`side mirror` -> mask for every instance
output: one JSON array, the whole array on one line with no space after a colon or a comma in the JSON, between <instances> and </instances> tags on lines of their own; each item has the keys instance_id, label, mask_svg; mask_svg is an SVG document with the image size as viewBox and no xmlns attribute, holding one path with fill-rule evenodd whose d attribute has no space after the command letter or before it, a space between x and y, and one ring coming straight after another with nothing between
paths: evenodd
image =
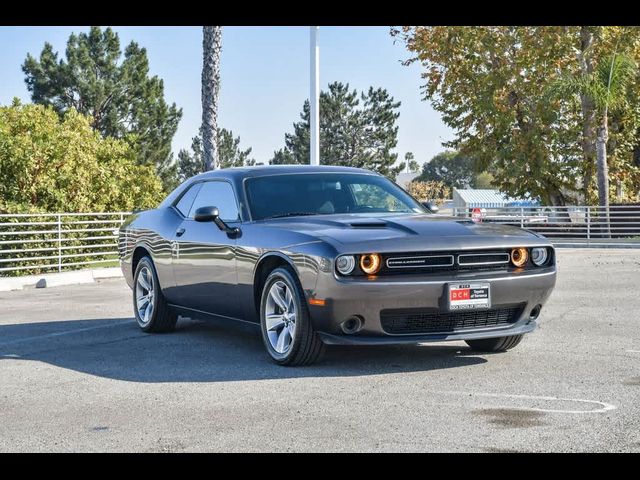
<instances>
[{"instance_id":1,"label":"side mirror","mask_svg":"<svg viewBox=\"0 0 640 480\"><path fill-rule=\"evenodd\" d=\"M197 209L194 216L194 220L198 222L211 222L211 221L215 222L219 217L219 211L217 207L213 206L204 206L206 207L201 207Z\"/></svg>"},{"instance_id":2,"label":"side mirror","mask_svg":"<svg viewBox=\"0 0 640 480\"><path fill-rule=\"evenodd\" d=\"M213 206L205 206L197 209L194 216L194 220L198 222L214 222L219 229L227 233L228 235L235 236L239 235L241 231L238 227L231 227L224 222L219 216L219 211L217 207Z\"/></svg>"},{"instance_id":3,"label":"side mirror","mask_svg":"<svg viewBox=\"0 0 640 480\"><path fill-rule=\"evenodd\" d=\"M422 202L422 205L428 209L431 213L438 213L439 209L439 208L435 203L429 202Z\"/></svg>"}]
</instances>

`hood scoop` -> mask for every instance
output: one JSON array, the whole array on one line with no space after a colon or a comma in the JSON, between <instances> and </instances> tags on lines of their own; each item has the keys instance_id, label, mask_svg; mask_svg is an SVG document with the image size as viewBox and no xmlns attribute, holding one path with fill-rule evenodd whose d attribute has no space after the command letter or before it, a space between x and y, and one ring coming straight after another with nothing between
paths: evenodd
<instances>
[{"instance_id":1,"label":"hood scoop","mask_svg":"<svg viewBox=\"0 0 640 480\"><path fill-rule=\"evenodd\" d=\"M350 226L354 228L361 228L365 229L378 228L385 228L388 226L387 222L381 221L355 221L357 222L353 222L349 223Z\"/></svg>"}]
</instances>

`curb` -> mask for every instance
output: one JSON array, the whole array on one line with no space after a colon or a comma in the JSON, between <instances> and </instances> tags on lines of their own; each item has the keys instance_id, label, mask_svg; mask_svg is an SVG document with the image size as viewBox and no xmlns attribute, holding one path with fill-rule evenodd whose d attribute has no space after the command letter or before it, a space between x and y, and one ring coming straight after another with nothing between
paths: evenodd
<instances>
[{"instance_id":1,"label":"curb","mask_svg":"<svg viewBox=\"0 0 640 480\"><path fill-rule=\"evenodd\" d=\"M25 287L45 288L49 287L89 283L94 283L96 279L114 278L123 277L120 267L112 267L110 268L100 268L48 274L34 275L20 277L0 278L0 291L4 291L21 290Z\"/></svg>"}]
</instances>

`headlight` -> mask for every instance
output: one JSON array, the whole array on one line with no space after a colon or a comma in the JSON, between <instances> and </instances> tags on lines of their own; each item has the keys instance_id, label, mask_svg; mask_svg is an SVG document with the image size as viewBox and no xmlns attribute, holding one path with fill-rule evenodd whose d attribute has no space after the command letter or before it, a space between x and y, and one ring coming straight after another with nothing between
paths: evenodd
<instances>
[{"instance_id":1,"label":"headlight","mask_svg":"<svg viewBox=\"0 0 640 480\"><path fill-rule=\"evenodd\" d=\"M529 255L528 254L528 250L525 248L514 248L511 252L511 261L514 266L520 268L524 266L527 263Z\"/></svg>"},{"instance_id":2,"label":"headlight","mask_svg":"<svg viewBox=\"0 0 640 480\"><path fill-rule=\"evenodd\" d=\"M380 270L381 264L381 259L379 254L372 253L374 254L365 254L360 256L360 267L365 274L371 275L375 274Z\"/></svg>"},{"instance_id":3,"label":"headlight","mask_svg":"<svg viewBox=\"0 0 640 480\"><path fill-rule=\"evenodd\" d=\"M355 266L355 260L354 256L346 255L336 258L336 267L339 273L346 275L350 274L354 270Z\"/></svg>"},{"instance_id":4,"label":"headlight","mask_svg":"<svg viewBox=\"0 0 640 480\"><path fill-rule=\"evenodd\" d=\"M531 258L533 263L537 266L541 266L545 264L548 258L548 252L546 248L533 248L531 251Z\"/></svg>"}]
</instances>

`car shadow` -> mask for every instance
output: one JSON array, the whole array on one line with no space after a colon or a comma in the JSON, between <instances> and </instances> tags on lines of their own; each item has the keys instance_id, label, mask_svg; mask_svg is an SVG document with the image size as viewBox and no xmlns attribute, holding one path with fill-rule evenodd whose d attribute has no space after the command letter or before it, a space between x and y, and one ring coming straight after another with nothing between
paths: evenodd
<instances>
[{"instance_id":1,"label":"car shadow","mask_svg":"<svg viewBox=\"0 0 640 480\"><path fill-rule=\"evenodd\" d=\"M482 364L487 361L464 346L447 344L389 346L330 346L323 360L312 366L289 368L273 364L266 354L257 326L229 322L180 319L175 332L168 334L147 334L139 330L133 318L112 318L108 319L76 320L0 325L0 361L9 359L45 362L52 365L105 378L137 382L216 382L309 377L330 377L375 375L399 372L422 372Z\"/></svg>"}]
</instances>

